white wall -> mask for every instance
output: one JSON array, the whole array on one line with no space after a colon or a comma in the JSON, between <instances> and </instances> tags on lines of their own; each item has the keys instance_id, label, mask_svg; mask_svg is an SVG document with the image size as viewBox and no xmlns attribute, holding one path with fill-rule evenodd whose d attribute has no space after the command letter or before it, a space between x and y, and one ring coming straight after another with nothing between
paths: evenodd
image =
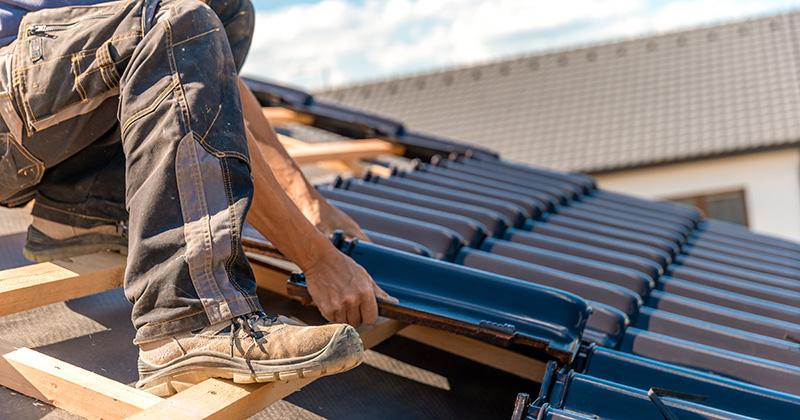
<instances>
[{"instance_id":1,"label":"white wall","mask_svg":"<svg viewBox=\"0 0 800 420\"><path fill-rule=\"evenodd\" d=\"M800 241L800 148L782 150L678 164L644 169L602 174L596 177L600 187L621 192L650 197L669 198L729 191L740 189L744 190L748 220L751 229L758 232Z\"/></svg>"}]
</instances>

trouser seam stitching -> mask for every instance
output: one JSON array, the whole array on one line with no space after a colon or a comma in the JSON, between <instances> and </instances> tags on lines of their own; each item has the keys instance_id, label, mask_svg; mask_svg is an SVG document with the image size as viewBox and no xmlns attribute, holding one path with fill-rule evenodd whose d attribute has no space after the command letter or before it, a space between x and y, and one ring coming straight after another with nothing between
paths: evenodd
<instances>
[{"instance_id":1,"label":"trouser seam stitching","mask_svg":"<svg viewBox=\"0 0 800 420\"><path fill-rule=\"evenodd\" d=\"M72 59L73 67L73 73L75 77L75 85L81 98L81 102L87 101L87 94L81 82L81 79L79 73L80 66L77 59ZM56 114L66 108L64 107L59 108L54 114Z\"/></svg>"},{"instance_id":2,"label":"trouser seam stitching","mask_svg":"<svg viewBox=\"0 0 800 420\"><path fill-rule=\"evenodd\" d=\"M248 157L243 154L239 152L233 151L221 151L203 140L199 140L202 146L218 157L236 157L244 161L250 167L250 161Z\"/></svg>"},{"instance_id":3,"label":"trouser seam stitching","mask_svg":"<svg viewBox=\"0 0 800 420\"><path fill-rule=\"evenodd\" d=\"M221 28L215 28L200 34L191 37L184 40L178 42L173 45L173 47L175 47L182 44L195 39L209 34L214 32L218 32Z\"/></svg>"},{"instance_id":4,"label":"trouser seam stitching","mask_svg":"<svg viewBox=\"0 0 800 420\"><path fill-rule=\"evenodd\" d=\"M25 67L19 67L18 70L21 71L27 70L51 63L72 56L76 56L83 57L96 54L97 50L101 47L97 47L84 50L74 53L61 56L45 61L38 62L35 64ZM112 42L132 38L142 37L141 32L139 31L130 31L121 34L115 35L108 40L108 42ZM118 64L131 55L129 55L114 64Z\"/></svg>"},{"instance_id":5,"label":"trouser seam stitching","mask_svg":"<svg viewBox=\"0 0 800 420\"><path fill-rule=\"evenodd\" d=\"M129 59L132 55L132 53L124 56L120 58L120 60L111 63L106 65L101 66L84 74L80 75L81 79L84 79L92 74L96 72L101 71L109 66L116 65L121 63L124 61ZM112 89L115 87L109 87ZM102 55L102 50L101 53Z\"/></svg>"},{"instance_id":6,"label":"trouser seam stitching","mask_svg":"<svg viewBox=\"0 0 800 420\"><path fill-rule=\"evenodd\" d=\"M103 80L106 86L110 89L114 89L114 88L109 82L107 78L107 74L104 70L105 66L100 66L99 68L101 77ZM105 60L107 56L107 51L102 48L99 51L99 55L96 57L100 60Z\"/></svg>"},{"instance_id":7,"label":"trouser seam stitching","mask_svg":"<svg viewBox=\"0 0 800 420\"><path fill-rule=\"evenodd\" d=\"M188 104L185 99L185 94L182 90L182 86L174 56L174 47L172 37L172 29L169 21L164 21L164 25L166 38L166 49L168 56L168 60L176 85L176 92L180 92L177 96L179 107L186 112L186 119L184 122L184 131L191 137L189 141L196 142L195 135L191 129L188 111ZM211 287L215 290L211 290L220 303L227 302L219 289L211 269L205 242L203 242L203 274L210 277L213 281ZM202 185L197 185L198 180L194 170L189 169L196 190L202 194ZM192 156L196 162L197 158L193 148L189 147L187 151L190 153L190 159ZM184 229L191 236L191 229ZM171 9L175 12L174 6L170 5ZM187 207L186 214L190 214ZM208 309L205 304L203 308ZM205 197L203 201L205 205ZM177 16L177 13L172 14ZM205 213L208 213L207 208ZM203 240L207 239L204 236Z\"/></svg>"},{"instance_id":8,"label":"trouser seam stitching","mask_svg":"<svg viewBox=\"0 0 800 420\"><path fill-rule=\"evenodd\" d=\"M222 109L222 104L220 104L218 108L218 110L215 116L209 126L205 134L201 137L200 136L200 141L203 142L208 135L211 130L212 129L220 114Z\"/></svg>"},{"instance_id":9,"label":"trouser seam stitching","mask_svg":"<svg viewBox=\"0 0 800 420\"><path fill-rule=\"evenodd\" d=\"M149 106L139 111L127 119L120 130L122 136L124 135L131 125L147 114L152 113L166 98L169 94L176 86L176 82L174 79L169 85L164 88Z\"/></svg>"},{"instance_id":10,"label":"trouser seam stitching","mask_svg":"<svg viewBox=\"0 0 800 420\"><path fill-rule=\"evenodd\" d=\"M144 325L139 329L156 327L160 326L177 321L201 314L205 314L206 312L204 309L203 311L199 311L189 314L178 317L165 321L160 322L156 324ZM250 296L245 296L240 298L239 298L230 302L231 303L237 302L243 300L256 300L258 297Z\"/></svg>"},{"instance_id":11,"label":"trouser seam stitching","mask_svg":"<svg viewBox=\"0 0 800 420\"><path fill-rule=\"evenodd\" d=\"M197 291L198 295L203 294L208 299L207 293L209 290L202 288L198 289L198 286L195 282L197 275L200 274L207 276L209 271L206 268L207 254L203 252L203 273L199 273L198 274L191 261L186 261L189 268L190 275ZM184 233L187 237L187 243L193 243L192 239L194 236L191 230L191 219L188 226L184 225ZM184 201L186 200L180 200L184 214L189 215L191 214L188 207L190 205ZM185 188L182 175L177 177L180 191L185 191ZM219 298L222 294L218 291L211 290L213 297L211 298ZM196 178L193 170L191 173L192 180L194 183ZM208 309L205 301L201 298L204 309ZM186 152L191 155L192 149L188 147ZM192 138L188 141L194 141L193 135L189 134ZM203 251L205 251L205 244L203 241ZM212 283L216 286L216 282Z\"/></svg>"},{"instance_id":12,"label":"trouser seam stitching","mask_svg":"<svg viewBox=\"0 0 800 420\"><path fill-rule=\"evenodd\" d=\"M72 212L67 210L59 209L48 205L42 204L38 199L34 206L47 208L47 209L67 214L79 217L90 219L105 221L116 224L117 220L110 219L94 216L90 216Z\"/></svg>"},{"instance_id":13,"label":"trouser seam stitching","mask_svg":"<svg viewBox=\"0 0 800 420\"><path fill-rule=\"evenodd\" d=\"M236 216L235 203L233 199L233 194L230 182L230 173L227 162L227 159L219 159L226 185L226 197L229 203L228 207L231 226L230 230L232 238L231 245L232 251L227 263L226 264L226 273L231 283L242 295L247 296L248 294L245 290L241 288L233 275L232 270L233 263L238 257L239 246L236 244L240 242L240 237L237 223L236 222Z\"/></svg>"},{"instance_id":14,"label":"trouser seam stitching","mask_svg":"<svg viewBox=\"0 0 800 420\"><path fill-rule=\"evenodd\" d=\"M241 11L239 12L229 19L227 21L223 22L223 26L227 26L227 25L235 20L240 18L240 16L243 16L247 14L247 12L245 11Z\"/></svg>"}]
</instances>

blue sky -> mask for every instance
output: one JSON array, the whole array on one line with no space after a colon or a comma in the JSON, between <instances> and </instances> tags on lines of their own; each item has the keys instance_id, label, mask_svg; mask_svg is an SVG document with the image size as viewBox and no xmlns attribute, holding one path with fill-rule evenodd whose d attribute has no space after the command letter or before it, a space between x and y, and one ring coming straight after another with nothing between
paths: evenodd
<instances>
[{"instance_id":1,"label":"blue sky","mask_svg":"<svg viewBox=\"0 0 800 420\"><path fill-rule=\"evenodd\" d=\"M255 37L243 73L247 75L285 83L312 90L479 63L545 51L671 31L800 9L800 1L772 0L568 0L560 2L536 0L252 0L257 12Z\"/></svg>"}]
</instances>

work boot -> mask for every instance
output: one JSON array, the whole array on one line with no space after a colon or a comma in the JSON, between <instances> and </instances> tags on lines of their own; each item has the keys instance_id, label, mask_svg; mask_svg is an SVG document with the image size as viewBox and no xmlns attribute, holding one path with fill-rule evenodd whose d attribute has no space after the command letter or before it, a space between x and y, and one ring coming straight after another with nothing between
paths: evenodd
<instances>
[{"instance_id":1,"label":"work boot","mask_svg":"<svg viewBox=\"0 0 800 420\"><path fill-rule=\"evenodd\" d=\"M32 223L28 230L26 243L23 249L23 255L31 261L44 262L74 257L106 250L117 251L127 256L128 246L127 229L123 223L101 225L86 229L55 222L34 216Z\"/></svg>"},{"instance_id":2,"label":"work boot","mask_svg":"<svg viewBox=\"0 0 800 420\"><path fill-rule=\"evenodd\" d=\"M207 327L198 331L140 345L138 367L140 378L135 387L159 396L166 397L188 388L209 378L226 378L238 383L266 382L317 377L343 372L360 364L363 356L363 348L360 337L353 327L345 324L331 324L323 326L304 326L285 317L269 318L262 314L254 313Z\"/></svg>"}]
</instances>

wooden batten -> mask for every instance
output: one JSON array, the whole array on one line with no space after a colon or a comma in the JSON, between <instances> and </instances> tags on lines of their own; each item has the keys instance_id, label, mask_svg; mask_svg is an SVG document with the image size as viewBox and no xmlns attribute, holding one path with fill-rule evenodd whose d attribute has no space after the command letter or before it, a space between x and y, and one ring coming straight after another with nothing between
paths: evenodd
<instances>
[{"instance_id":1,"label":"wooden batten","mask_svg":"<svg viewBox=\"0 0 800 420\"><path fill-rule=\"evenodd\" d=\"M392 169L389 168L384 166L376 165L372 165L368 167L370 174L378 176L387 177L391 176L392 174Z\"/></svg>"},{"instance_id":2,"label":"wooden batten","mask_svg":"<svg viewBox=\"0 0 800 420\"><path fill-rule=\"evenodd\" d=\"M126 261L125 257L117 253L103 252L60 261L38 264L0 271L0 316L11 314L46 305L97 293L122 286Z\"/></svg>"},{"instance_id":3,"label":"wooden batten","mask_svg":"<svg viewBox=\"0 0 800 420\"><path fill-rule=\"evenodd\" d=\"M288 151L297 164L304 164L327 160L367 159L386 154L402 155L404 151L403 147L384 140L376 139L365 139L363 140L356 140L336 142L316 143L312 147L292 149Z\"/></svg>"},{"instance_id":4,"label":"wooden batten","mask_svg":"<svg viewBox=\"0 0 800 420\"><path fill-rule=\"evenodd\" d=\"M335 171L344 174L350 174L360 176L364 174L370 167L376 165L366 165L355 159L346 159L342 160L329 160L317 162L316 165L319 167Z\"/></svg>"},{"instance_id":5,"label":"wooden batten","mask_svg":"<svg viewBox=\"0 0 800 420\"><path fill-rule=\"evenodd\" d=\"M288 296L287 289L287 282L292 272L300 272L301 270L294 264L288 261L273 257L266 256L251 252L246 251L247 255L251 262L251 266L254 272L256 282L258 287L284 296Z\"/></svg>"},{"instance_id":6,"label":"wooden batten","mask_svg":"<svg viewBox=\"0 0 800 420\"><path fill-rule=\"evenodd\" d=\"M398 333L398 335L465 358L526 379L541 383L546 367L546 362L534 359L503 348L499 347L471 338L439 330L418 325L410 325Z\"/></svg>"},{"instance_id":7,"label":"wooden batten","mask_svg":"<svg viewBox=\"0 0 800 420\"><path fill-rule=\"evenodd\" d=\"M105 420L123 419L142 410L147 409L163 401L163 399L51 357L26 348L20 348L0 339L0 385L4 386L72 413L91 419L101 418Z\"/></svg>"},{"instance_id":8,"label":"wooden batten","mask_svg":"<svg viewBox=\"0 0 800 420\"><path fill-rule=\"evenodd\" d=\"M273 127L289 125L290 124L299 124L310 125L314 123L314 117L311 115L295 111L281 107L266 107L261 109L266 118Z\"/></svg>"},{"instance_id":9,"label":"wooden batten","mask_svg":"<svg viewBox=\"0 0 800 420\"><path fill-rule=\"evenodd\" d=\"M278 140L284 148L286 148L290 155L292 154L292 150L300 148L305 148L310 147L314 144L300 140L278 133L277 134Z\"/></svg>"},{"instance_id":10,"label":"wooden batten","mask_svg":"<svg viewBox=\"0 0 800 420\"><path fill-rule=\"evenodd\" d=\"M244 419L250 417L270 405L311 383L314 379L301 379L293 381L267 384L236 384L229 381L217 379L209 379L174 396L153 407L128 417L131 420L160 420L164 419L177 420L217 420Z\"/></svg>"},{"instance_id":11,"label":"wooden batten","mask_svg":"<svg viewBox=\"0 0 800 420\"><path fill-rule=\"evenodd\" d=\"M309 378L265 384L236 384L226 380L209 379L130 417L129 420L142 420L146 419L159 420L163 419L178 420L218 420L243 419L252 416L275 402L282 399L312 382L315 378ZM360 332L365 349L375 346L404 328L406 324L396 321L383 318L373 326L362 328Z\"/></svg>"}]
</instances>

